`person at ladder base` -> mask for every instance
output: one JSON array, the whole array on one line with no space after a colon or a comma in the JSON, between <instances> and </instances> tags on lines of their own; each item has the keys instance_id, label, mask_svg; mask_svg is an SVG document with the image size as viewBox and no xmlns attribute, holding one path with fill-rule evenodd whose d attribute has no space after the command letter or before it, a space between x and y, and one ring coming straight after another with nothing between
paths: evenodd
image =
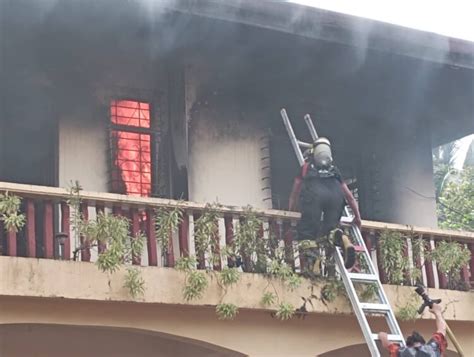
<instances>
[{"instance_id":1,"label":"person at ladder base","mask_svg":"<svg viewBox=\"0 0 474 357\"><path fill-rule=\"evenodd\" d=\"M407 347L401 347L397 344L389 342L386 332L379 332L379 338L384 348L389 351L391 357L442 357L447 348L446 331L447 330L446 323L442 315L442 310L440 304L433 304L432 308L430 308L430 312L435 315L436 323L436 331L432 336L432 337L426 344L423 337L415 331L411 335L407 337L406 342Z\"/></svg>"},{"instance_id":2,"label":"person at ladder base","mask_svg":"<svg viewBox=\"0 0 474 357\"><path fill-rule=\"evenodd\" d=\"M360 229L361 225L361 219L357 203L351 192L342 178L340 171L333 163L330 141L326 138L320 137L313 143L312 147L305 155L305 162L301 168L301 172L295 179L289 201L289 210L296 211L299 202L301 217L297 227L297 241L314 241L315 246L305 251L306 260L309 265L309 275L319 270L318 248L325 247L326 255L332 257L335 244L343 247L345 266L349 270L355 265L355 250L348 237L344 235L342 230L338 228L347 201L354 215L354 222ZM334 275L334 264L326 264L327 275Z\"/></svg>"}]
</instances>

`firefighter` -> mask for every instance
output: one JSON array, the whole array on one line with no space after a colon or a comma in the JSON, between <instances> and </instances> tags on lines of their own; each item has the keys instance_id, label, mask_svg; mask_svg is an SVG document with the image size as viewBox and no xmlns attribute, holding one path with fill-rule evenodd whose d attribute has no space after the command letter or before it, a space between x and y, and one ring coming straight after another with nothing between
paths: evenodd
<instances>
[{"instance_id":1,"label":"firefighter","mask_svg":"<svg viewBox=\"0 0 474 357\"><path fill-rule=\"evenodd\" d=\"M422 335L415 331L406 339L406 347L401 347L397 344L391 343L388 339L387 333L383 332L379 332L379 338L384 348L389 351L391 357L439 357L443 355L447 348L447 344L446 335L447 325L442 315L442 307L438 304L433 304L429 311L435 316L436 322L436 331L432 336L430 340L426 343Z\"/></svg>"},{"instance_id":2,"label":"firefighter","mask_svg":"<svg viewBox=\"0 0 474 357\"><path fill-rule=\"evenodd\" d=\"M355 250L349 239L338 227L346 202L350 207L354 215L354 222L360 229L361 219L357 203L343 179L339 170L333 163L330 140L321 136L313 144L311 150L305 154L306 159L299 174L295 179L289 201L289 210L296 211L299 202L301 217L297 227L297 240L302 241L315 241L317 246L326 248L326 254L331 256L335 244L343 247L346 268L351 269L355 263Z\"/></svg>"}]
</instances>

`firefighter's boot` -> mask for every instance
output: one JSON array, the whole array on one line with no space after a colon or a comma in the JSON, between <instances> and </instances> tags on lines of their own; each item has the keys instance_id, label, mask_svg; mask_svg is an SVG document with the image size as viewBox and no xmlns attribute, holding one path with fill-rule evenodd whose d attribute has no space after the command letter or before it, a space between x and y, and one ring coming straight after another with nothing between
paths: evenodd
<instances>
[{"instance_id":1,"label":"firefighter's boot","mask_svg":"<svg viewBox=\"0 0 474 357\"><path fill-rule=\"evenodd\" d=\"M352 269L355 264L356 256L355 249L348 236L344 235L343 231L340 229L333 230L334 244L342 248L343 248L344 263L346 269Z\"/></svg>"}]
</instances>

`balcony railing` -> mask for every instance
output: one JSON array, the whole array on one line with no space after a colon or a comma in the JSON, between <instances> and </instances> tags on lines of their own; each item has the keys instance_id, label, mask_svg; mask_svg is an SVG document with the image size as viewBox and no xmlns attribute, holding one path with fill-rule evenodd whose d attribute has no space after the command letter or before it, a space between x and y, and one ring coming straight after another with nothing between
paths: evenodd
<instances>
[{"instance_id":1,"label":"balcony railing","mask_svg":"<svg viewBox=\"0 0 474 357\"><path fill-rule=\"evenodd\" d=\"M181 256L196 256L194 222L206 208L205 204L156 198L135 197L108 193L101 193L81 191L81 212L84 219L94 220L99 212L124 216L130 218L132 235L141 231L146 235L146 245L142 256L134 260L133 265L173 267L177 258ZM0 182L0 192L7 191L22 198L22 209L26 217L25 227L19 233L7 232L0 226L0 255L53 259L71 259L78 242L73 242L74 234L71 225L71 209L66 201L71 197L67 189ZM471 249L471 262L461 270L461 279L470 286L474 281L474 233L421 228L381 222L363 221L362 233L382 281L386 282L385 273L380 262L379 236L385 230L404 232L407 236L420 238L426 241L428 249L434 249L441 240L456 241ZM301 266L297 245L293 242L294 230L300 215L294 212L271 210L254 210L261 216L263 223L260 232L261 239L267 239L272 236L284 250L287 262L297 270ZM178 207L182 210L183 218L175 232L170 232L170 242L167 252L163 255L155 236L155 209L162 207ZM235 230L245 212L244 208L225 206L220 206L215 209L219 212L217 239L221 248L232 242ZM422 254L420 259L411 258L411 263L421 269L423 283L428 287L439 288L447 288L447 279L434 262L424 262ZM107 247L99 245L96 250L87 246L87 237L81 237L80 261L90 262L95 260L98 253ZM227 265L227 261L213 262L212 266L208 266L201 260L200 268L217 269ZM56 238L59 232L65 234L61 244ZM404 253L410 257L410 248ZM410 237L406 245L411 248Z\"/></svg>"}]
</instances>

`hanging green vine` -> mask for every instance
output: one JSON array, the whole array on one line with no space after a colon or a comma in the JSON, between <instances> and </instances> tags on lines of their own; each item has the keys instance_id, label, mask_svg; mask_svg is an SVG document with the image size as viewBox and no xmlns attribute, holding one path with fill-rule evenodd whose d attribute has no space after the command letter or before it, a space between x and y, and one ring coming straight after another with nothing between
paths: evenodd
<instances>
[{"instance_id":1,"label":"hanging green vine","mask_svg":"<svg viewBox=\"0 0 474 357\"><path fill-rule=\"evenodd\" d=\"M381 264L386 276L388 283L398 285L405 283L405 271L409 266L408 258L404 256L404 251L406 248L406 237L404 237L402 233L385 229L382 232L379 238L379 245L381 257Z\"/></svg>"},{"instance_id":2,"label":"hanging green vine","mask_svg":"<svg viewBox=\"0 0 474 357\"><path fill-rule=\"evenodd\" d=\"M225 303L221 303L223 304L218 304L216 307L216 313L219 319L222 320L231 320L235 318L238 312L238 308L235 304Z\"/></svg>"},{"instance_id":3,"label":"hanging green vine","mask_svg":"<svg viewBox=\"0 0 474 357\"><path fill-rule=\"evenodd\" d=\"M269 239L263 239L262 235L263 229L263 221L251 207L249 206L244 208L244 212L238 226L237 227L232 244L233 256L235 257L240 256L244 257L243 262L243 267L245 272L265 273L267 266L267 258L269 255L269 246L268 248Z\"/></svg>"},{"instance_id":4,"label":"hanging green vine","mask_svg":"<svg viewBox=\"0 0 474 357\"><path fill-rule=\"evenodd\" d=\"M198 257L202 257L205 259L204 264L206 266L212 266L218 264L220 261L221 257L219 253L219 235L218 222L219 214L217 208L221 206L217 204L207 204L201 215L194 223L194 228L195 248Z\"/></svg>"},{"instance_id":5,"label":"hanging green vine","mask_svg":"<svg viewBox=\"0 0 474 357\"><path fill-rule=\"evenodd\" d=\"M125 279L124 286L129 292L132 297L135 298L144 294L145 290L145 282L141 275L139 270L136 268L127 268L127 274Z\"/></svg>"},{"instance_id":6,"label":"hanging green vine","mask_svg":"<svg viewBox=\"0 0 474 357\"><path fill-rule=\"evenodd\" d=\"M3 194L0 194L0 220L3 222L5 230L8 232L12 232L16 233L24 227L26 219L24 214L20 213L21 199L19 196L14 195L10 195L8 191Z\"/></svg>"},{"instance_id":7,"label":"hanging green vine","mask_svg":"<svg viewBox=\"0 0 474 357\"><path fill-rule=\"evenodd\" d=\"M423 236L416 236L412 229L410 233L409 237L411 237L412 250L413 256L413 266L411 270L410 275L413 285L415 285L422 282L422 266L421 262L424 256L428 250L428 242L421 237Z\"/></svg>"},{"instance_id":8,"label":"hanging green vine","mask_svg":"<svg viewBox=\"0 0 474 357\"><path fill-rule=\"evenodd\" d=\"M277 296L274 293L270 292L267 291L266 293L265 291L260 301L260 305L264 307L270 307L276 303Z\"/></svg>"},{"instance_id":9,"label":"hanging green vine","mask_svg":"<svg viewBox=\"0 0 474 357\"><path fill-rule=\"evenodd\" d=\"M177 206L171 208L167 207L163 207L155 210L155 234L157 242L161 248L161 252L163 260L166 260L169 252L171 242L172 232L176 231L178 227L182 220L183 215L183 211Z\"/></svg>"},{"instance_id":10,"label":"hanging green vine","mask_svg":"<svg viewBox=\"0 0 474 357\"><path fill-rule=\"evenodd\" d=\"M292 318L295 314L296 310L294 306L291 303L283 302L278 305L277 310L275 314L276 317L281 320L288 320Z\"/></svg>"},{"instance_id":11,"label":"hanging green vine","mask_svg":"<svg viewBox=\"0 0 474 357\"><path fill-rule=\"evenodd\" d=\"M81 196L80 197L81 185L76 181L71 187L69 191L70 195L67 201L71 207L73 216L72 223L72 227L76 237L76 242L75 255L87 248L93 248L101 244L106 247L105 251L98 253L96 264L101 271L112 274L125 266L130 265L135 257L141 256L144 246L145 238L142 232L130 237L130 221L124 217L111 215L102 212L98 213L95 220L84 220L80 212ZM145 283L140 274L139 270L135 268L128 268L126 274L124 285L128 290L130 294L134 298L144 293L145 289ZM81 245L79 239L81 235L88 238L88 243L87 247Z\"/></svg>"},{"instance_id":12,"label":"hanging green vine","mask_svg":"<svg viewBox=\"0 0 474 357\"><path fill-rule=\"evenodd\" d=\"M71 181L68 189L69 193L69 197L66 201L69 206L71 210L71 224L74 235L74 247L79 248L76 252L80 252L80 229L83 218L80 210L82 199L80 193L82 188L78 180L74 182Z\"/></svg>"}]
</instances>

